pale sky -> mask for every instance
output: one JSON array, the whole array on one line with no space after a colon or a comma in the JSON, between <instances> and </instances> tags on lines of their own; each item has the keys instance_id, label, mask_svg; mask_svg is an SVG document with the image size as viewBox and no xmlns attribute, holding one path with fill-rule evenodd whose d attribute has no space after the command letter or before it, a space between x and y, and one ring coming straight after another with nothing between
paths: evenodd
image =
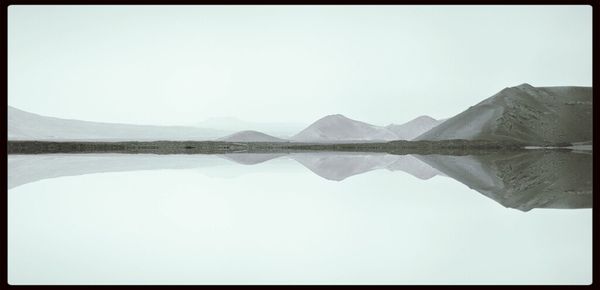
<instances>
[{"instance_id":1,"label":"pale sky","mask_svg":"<svg viewBox=\"0 0 600 290\"><path fill-rule=\"evenodd\" d=\"M377 125L406 122L420 115L429 115L435 118L451 117L506 87L527 83L536 86L592 86L592 6L220 6L12 6L8 9L8 104L26 111L51 116L94 121L145 124L193 124L208 118L229 116L256 122L291 122L308 124L328 114L340 114Z\"/></svg>"}]
</instances>

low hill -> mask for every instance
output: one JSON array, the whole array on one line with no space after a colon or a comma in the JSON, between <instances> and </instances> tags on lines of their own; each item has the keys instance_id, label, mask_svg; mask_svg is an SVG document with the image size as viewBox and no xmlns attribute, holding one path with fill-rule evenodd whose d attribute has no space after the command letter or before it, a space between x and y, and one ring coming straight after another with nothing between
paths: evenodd
<instances>
[{"instance_id":1,"label":"low hill","mask_svg":"<svg viewBox=\"0 0 600 290\"><path fill-rule=\"evenodd\" d=\"M287 142L287 140L282 139L268 135L257 131L247 130L245 131L241 131L218 139L216 139L220 141L231 142Z\"/></svg>"}]
</instances>

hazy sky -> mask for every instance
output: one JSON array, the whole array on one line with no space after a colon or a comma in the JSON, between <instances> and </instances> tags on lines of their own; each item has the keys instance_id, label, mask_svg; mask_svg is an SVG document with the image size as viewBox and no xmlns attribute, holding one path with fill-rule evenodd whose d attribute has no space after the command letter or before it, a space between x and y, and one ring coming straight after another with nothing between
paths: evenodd
<instances>
[{"instance_id":1,"label":"hazy sky","mask_svg":"<svg viewBox=\"0 0 600 290\"><path fill-rule=\"evenodd\" d=\"M192 124L211 117L233 116L248 121L309 123L325 115L340 113L352 118L380 125L404 122L424 114L437 118L451 117L506 87L527 83L535 86L592 85L592 6L213 6L13 6L8 7L8 104L24 110L45 115L86 120L146 124Z\"/></svg>"}]
</instances>

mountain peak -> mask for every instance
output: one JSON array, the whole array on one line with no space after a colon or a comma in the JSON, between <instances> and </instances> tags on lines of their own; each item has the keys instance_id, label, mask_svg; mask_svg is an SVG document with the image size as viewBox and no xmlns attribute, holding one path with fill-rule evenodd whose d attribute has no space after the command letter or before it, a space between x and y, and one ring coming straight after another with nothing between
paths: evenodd
<instances>
[{"instance_id":1,"label":"mountain peak","mask_svg":"<svg viewBox=\"0 0 600 290\"><path fill-rule=\"evenodd\" d=\"M418 117L414 119L434 119L434 120L436 119L432 117L427 115L420 115L422 116L418 116Z\"/></svg>"},{"instance_id":2,"label":"mountain peak","mask_svg":"<svg viewBox=\"0 0 600 290\"><path fill-rule=\"evenodd\" d=\"M335 119L346 119L351 120L351 119L341 114L333 114L325 116L318 120Z\"/></svg>"},{"instance_id":3,"label":"mountain peak","mask_svg":"<svg viewBox=\"0 0 600 290\"><path fill-rule=\"evenodd\" d=\"M523 83L517 86L515 87L518 88L534 88L533 86L527 83Z\"/></svg>"},{"instance_id":4,"label":"mountain peak","mask_svg":"<svg viewBox=\"0 0 600 290\"><path fill-rule=\"evenodd\" d=\"M436 119L427 115L421 115L405 123L401 124L392 123L386 126L386 127L390 128L393 127L400 126L413 123L419 122L424 123L422 122L430 123L435 122L439 122Z\"/></svg>"}]
</instances>

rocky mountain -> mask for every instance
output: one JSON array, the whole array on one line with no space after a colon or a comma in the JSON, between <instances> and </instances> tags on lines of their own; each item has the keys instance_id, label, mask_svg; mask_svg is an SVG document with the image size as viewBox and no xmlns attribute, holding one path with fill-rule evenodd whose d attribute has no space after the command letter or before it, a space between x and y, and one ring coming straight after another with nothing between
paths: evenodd
<instances>
[{"instance_id":1,"label":"rocky mountain","mask_svg":"<svg viewBox=\"0 0 600 290\"><path fill-rule=\"evenodd\" d=\"M385 127L397 135L398 140L411 140L420 135L430 130L440 124L446 120L437 120L431 117L427 116L420 116L412 120L403 124L391 124Z\"/></svg>"},{"instance_id":2,"label":"rocky mountain","mask_svg":"<svg viewBox=\"0 0 600 290\"><path fill-rule=\"evenodd\" d=\"M52 140L56 141L75 140L93 140L116 141L120 140L133 141L145 141L168 140L176 141L187 140L191 141L208 140L223 136L224 132L218 130L192 127L176 126L158 126L106 123L64 119L39 115L23 111L10 106L8 108L8 140Z\"/></svg>"},{"instance_id":3,"label":"rocky mountain","mask_svg":"<svg viewBox=\"0 0 600 290\"><path fill-rule=\"evenodd\" d=\"M217 139L217 140L221 141L232 142L289 142L286 140L271 136L261 132L249 130L245 131L237 132L233 134Z\"/></svg>"},{"instance_id":4,"label":"rocky mountain","mask_svg":"<svg viewBox=\"0 0 600 290\"><path fill-rule=\"evenodd\" d=\"M440 140L455 139L505 141L512 141L535 145L540 145L565 142L570 143L592 141L592 87L534 87L528 84L523 84L515 87L506 88L495 95L475 105L419 136L414 140Z\"/></svg>"},{"instance_id":5,"label":"rocky mountain","mask_svg":"<svg viewBox=\"0 0 600 290\"><path fill-rule=\"evenodd\" d=\"M349 142L367 142L395 140L398 136L385 127L373 125L348 118L340 114L326 116L318 120L291 138L291 141L298 142L319 142L326 143Z\"/></svg>"}]
</instances>

